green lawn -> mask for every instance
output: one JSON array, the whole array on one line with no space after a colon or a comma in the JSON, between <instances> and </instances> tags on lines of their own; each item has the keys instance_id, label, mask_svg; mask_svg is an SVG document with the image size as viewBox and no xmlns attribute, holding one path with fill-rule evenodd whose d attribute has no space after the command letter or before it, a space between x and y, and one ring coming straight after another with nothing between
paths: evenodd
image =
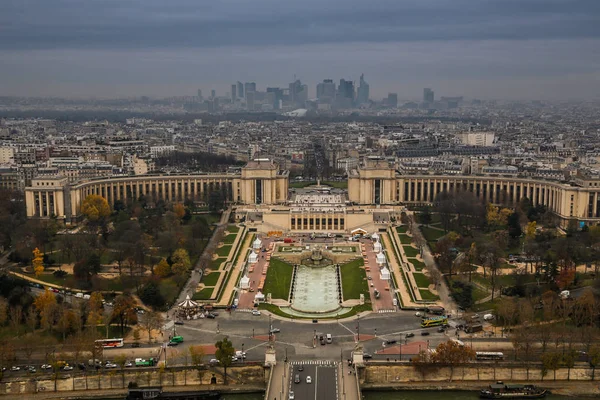
<instances>
[{"instance_id":1,"label":"green lawn","mask_svg":"<svg viewBox=\"0 0 600 400\"><path fill-rule=\"evenodd\" d=\"M220 272L211 272L213 273L208 274L203 277L202 281L205 285L206 286L215 286L221 274Z\"/></svg>"},{"instance_id":2,"label":"green lawn","mask_svg":"<svg viewBox=\"0 0 600 400\"><path fill-rule=\"evenodd\" d=\"M436 241L445 235L444 231L427 226L422 226L421 224L420 228L423 235L425 239L429 242L434 242Z\"/></svg>"},{"instance_id":3,"label":"green lawn","mask_svg":"<svg viewBox=\"0 0 600 400\"><path fill-rule=\"evenodd\" d=\"M350 317L364 311L372 311L371 303L365 301L365 304L356 306L352 308L349 312L335 316L327 317L321 317L317 319L321 320L327 320L340 319ZM304 317L296 316L288 314L281 310L278 306L271 304L265 303L261 303L258 308L262 310L268 311L275 315L292 319L313 319L313 317Z\"/></svg>"},{"instance_id":4,"label":"green lawn","mask_svg":"<svg viewBox=\"0 0 600 400\"><path fill-rule=\"evenodd\" d=\"M431 282L427 276L421 273L413 273L413 276L418 287L421 288L428 288Z\"/></svg>"},{"instance_id":5,"label":"green lawn","mask_svg":"<svg viewBox=\"0 0 600 400\"><path fill-rule=\"evenodd\" d=\"M230 245L224 245L216 250L216 254L220 257L224 257L227 258L231 250L232 246Z\"/></svg>"},{"instance_id":6,"label":"green lawn","mask_svg":"<svg viewBox=\"0 0 600 400\"><path fill-rule=\"evenodd\" d=\"M419 255L419 251L416 249L414 247L405 245L406 246L403 246L406 257L411 258L413 258Z\"/></svg>"},{"instance_id":7,"label":"green lawn","mask_svg":"<svg viewBox=\"0 0 600 400\"><path fill-rule=\"evenodd\" d=\"M343 265L340 268L342 283L343 300L355 299L359 299L361 293L365 295L365 299L369 298L368 282L366 278L365 270L360 268L364 263L362 258Z\"/></svg>"},{"instance_id":8,"label":"green lawn","mask_svg":"<svg viewBox=\"0 0 600 400\"><path fill-rule=\"evenodd\" d=\"M414 267L417 271L420 271L424 269L425 267L425 266L424 262L420 261L415 258L409 258L408 260Z\"/></svg>"},{"instance_id":9,"label":"green lawn","mask_svg":"<svg viewBox=\"0 0 600 400\"><path fill-rule=\"evenodd\" d=\"M211 260L209 266L209 268L214 271L219 269L222 263L226 261L226 258L218 258L214 260Z\"/></svg>"},{"instance_id":10,"label":"green lawn","mask_svg":"<svg viewBox=\"0 0 600 400\"><path fill-rule=\"evenodd\" d=\"M226 230L230 233L236 233L238 232L240 228L238 226L234 225L229 225Z\"/></svg>"},{"instance_id":11,"label":"green lawn","mask_svg":"<svg viewBox=\"0 0 600 400\"><path fill-rule=\"evenodd\" d=\"M425 289L419 289L419 291L421 295L422 300L427 301L435 301L439 300L439 296L432 294L429 290Z\"/></svg>"},{"instance_id":12,"label":"green lawn","mask_svg":"<svg viewBox=\"0 0 600 400\"><path fill-rule=\"evenodd\" d=\"M405 234L398 234L399 239L402 244L407 244L407 245L411 243L412 242L412 238L409 236Z\"/></svg>"},{"instance_id":13,"label":"green lawn","mask_svg":"<svg viewBox=\"0 0 600 400\"><path fill-rule=\"evenodd\" d=\"M480 287L475 286L472 293L473 301L476 302L481 300L488 296L490 293L479 288Z\"/></svg>"},{"instance_id":14,"label":"green lawn","mask_svg":"<svg viewBox=\"0 0 600 400\"><path fill-rule=\"evenodd\" d=\"M223 242L226 245L232 245L234 242L237 236L236 232L232 234L229 234L224 237Z\"/></svg>"},{"instance_id":15,"label":"green lawn","mask_svg":"<svg viewBox=\"0 0 600 400\"><path fill-rule=\"evenodd\" d=\"M275 258L272 258L268 269L263 292L264 294L271 293L272 298L283 299L288 300L292 277L293 266Z\"/></svg>"},{"instance_id":16,"label":"green lawn","mask_svg":"<svg viewBox=\"0 0 600 400\"><path fill-rule=\"evenodd\" d=\"M207 300L211 298L213 292L213 288L205 288L200 291L195 293L193 296L193 300Z\"/></svg>"},{"instance_id":17,"label":"green lawn","mask_svg":"<svg viewBox=\"0 0 600 400\"><path fill-rule=\"evenodd\" d=\"M403 225L396 227L396 231L400 234L405 234L408 230L408 226L406 225Z\"/></svg>"}]
</instances>

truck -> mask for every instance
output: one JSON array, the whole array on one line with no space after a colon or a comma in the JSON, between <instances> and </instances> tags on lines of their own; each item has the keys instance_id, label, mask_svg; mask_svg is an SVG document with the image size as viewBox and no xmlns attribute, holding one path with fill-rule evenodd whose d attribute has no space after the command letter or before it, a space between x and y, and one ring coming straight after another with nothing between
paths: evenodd
<instances>
[{"instance_id":1,"label":"truck","mask_svg":"<svg viewBox=\"0 0 600 400\"><path fill-rule=\"evenodd\" d=\"M137 367L150 366L154 366L155 364L155 359L153 358L149 358L148 360L140 358L136 358L135 361L135 366Z\"/></svg>"},{"instance_id":2,"label":"truck","mask_svg":"<svg viewBox=\"0 0 600 400\"><path fill-rule=\"evenodd\" d=\"M430 306L428 307L427 308L427 312L428 312L435 315L443 315L445 311L445 308L441 306Z\"/></svg>"},{"instance_id":3,"label":"truck","mask_svg":"<svg viewBox=\"0 0 600 400\"><path fill-rule=\"evenodd\" d=\"M182 336L173 336L170 340L171 343L183 343L184 339Z\"/></svg>"},{"instance_id":4,"label":"truck","mask_svg":"<svg viewBox=\"0 0 600 400\"><path fill-rule=\"evenodd\" d=\"M380 297L380 292L376 289L374 289L374 295L376 299L379 299Z\"/></svg>"}]
</instances>

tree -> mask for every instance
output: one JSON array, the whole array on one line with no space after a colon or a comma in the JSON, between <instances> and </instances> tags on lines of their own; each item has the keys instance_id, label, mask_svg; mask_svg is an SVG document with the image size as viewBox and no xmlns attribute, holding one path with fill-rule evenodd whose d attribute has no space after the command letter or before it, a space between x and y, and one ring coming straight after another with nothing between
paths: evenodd
<instances>
[{"instance_id":1,"label":"tree","mask_svg":"<svg viewBox=\"0 0 600 400\"><path fill-rule=\"evenodd\" d=\"M173 211L175 214L179 219L180 220L182 220L185 215L185 212L186 210L183 204L179 203L178 203L173 206Z\"/></svg>"},{"instance_id":2,"label":"tree","mask_svg":"<svg viewBox=\"0 0 600 400\"><path fill-rule=\"evenodd\" d=\"M139 329L134 329L133 334L133 336L134 342L139 343L141 337L140 334Z\"/></svg>"},{"instance_id":3,"label":"tree","mask_svg":"<svg viewBox=\"0 0 600 400\"><path fill-rule=\"evenodd\" d=\"M37 247L33 250L33 254L32 263L33 267L36 277L38 277L42 274L44 270L43 259L43 254Z\"/></svg>"},{"instance_id":4,"label":"tree","mask_svg":"<svg viewBox=\"0 0 600 400\"><path fill-rule=\"evenodd\" d=\"M469 362L475 358L475 351L469 347L460 345L454 341L446 341L448 342L443 342L438 345L434 354L432 354L432 362L445 365L450 368L450 380L452 380L454 367Z\"/></svg>"},{"instance_id":5,"label":"tree","mask_svg":"<svg viewBox=\"0 0 600 400\"><path fill-rule=\"evenodd\" d=\"M196 367L200 384L202 384L202 378L204 367L204 361L203 361L205 354L204 348L201 346L190 346L189 349L192 364Z\"/></svg>"},{"instance_id":6,"label":"tree","mask_svg":"<svg viewBox=\"0 0 600 400\"><path fill-rule=\"evenodd\" d=\"M162 258L159 263L155 266L154 271L155 275L156 275L161 278L165 278L169 276L171 273L171 267L165 258Z\"/></svg>"},{"instance_id":7,"label":"tree","mask_svg":"<svg viewBox=\"0 0 600 400\"><path fill-rule=\"evenodd\" d=\"M537 228L537 223L536 221L532 221L527 224L527 225L525 233L527 239L535 239Z\"/></svg>"},{"instance_id":8,"label":"tree","mask_svg":"<svg viewBox=\"0 0 600 400\"><path fill-rule=\"evenodd\" d=\"M115 364L119 366L122 374L122 386L125 387L125 380L124 371L125 365L127 362L127 356L123 354L122 354L115 356L114 360Z\"/></svg>"},{"instance_id":9,"label":"tree","mask_svg":"<svg viewBox=\"0 0 600 400\"><path fill-rule=\"evenodd\" d=\"M521 229L519 214L515 212L512 212L508 217L507 221L508 227L508 232L509 236L513 239L518 239L522 234L522 227Z\"/></svg>"},{"instance_id":10,"label":"tree","mask_svg":"<svg viewBox=\"0 0 600 400\"><path fill-rule=\"evenodd\" d=\"M159 285L155 280L151 280L145 285L141 288L138 294L143 303L155 308L159 308L165 306L165 301L160 291Z\"/></svg>"},{"instance_id":11,"label":"tree","mask_svg":"<svg viewBox=\"0 0 600 400\"><path fill-rule=\"evenodd\" d=\"M113 309L110 320L115 321L119 324L120 328L121 334L124 334L125 326L131 323L136 322L137 318L136 313L134 309L136 304L134 300L129 294L123 294L116 297L114 302Z\"/></svg>"},{"instance_id":12,"label":"tree","mask_svg":"<svg viewBox=\"0 0 600 400\"><path fill-rule=\"evenodd\" d=\"M1 297L0 298L0 326L2 326L7 323L8 317L8 309L9 305L7 300L5 298Z\"/></svg>"},{"instance_id":13,"label":"tree","mask_svg":"<svg viewBox=\"0 0 600 400\"><path fill-rule=\"evenodd\" d=\"M81 207L81 214L88 218L88 220L95 222L102 220L109 216L111 214L111 210L109 205L106 199L101 196L97 195L88 195L83 201Z\"/></svg>"},{"instance_id":14,"label":"tree","mask_svg":"<svg viewBox=\"0 0 600 400\"><path fill-rule=\"evenodd\" d=\"M556 380L556 370L560 367L561 355L555 352L546 353L542 354L542 376L546 375L549 370L554 371L554 380Z\"/></svg>"},{"instance_id":15,"label":"tree","mask_svg":"<svg viewBox=\"0 0 600 400\"><path fill-rule=\"evenodd\" d=\"M155 311L147 311L143 316L141 320L141 325L148 333L148 342L150 343L152 339L152 330L156 330L161 328L164 322L162 317L160 313Z\"/></svg>"},{"instance_id":16,"label":"tree","mask_svg":"<svg viewBox=\"0 0 600 400\"><path fill-rule=\"evenodd\" d=\"M432 216L431 211L429 206L425 206L419 216L420 220L421 223L427 226L428 225L432 222Z\"/></svg>"},{"instance_id":17,"label":"tree","mask_svg":"<svg viewBox=\"0 0 600 400\"><path fill-rule=\"evenodd\" d=\"M14 332L18 332L19 327L22 321L23 315L23 310L21 306L18 305L10 307L9 312L9 318L11 327Z\"/></svg>"},{"instance_id":18,"label":"tree","mask_svg":"<svg viewBox=\"0 0 600 400\"><path fill-rule=\"evenodd\" d=\"M221 366L224 370L224 384L227 385L227 368L232 365L232 358L235 354L235 350L232 345L231 341L226 337L225 338L215 343L216 350L215 355Z\"/></svg>"},{"instance_id":19,"label":"tree","mask_svg":"<svg viewBox=\"0 0 600 400\"><path fill-rule=\"evenodd\" d=\"M596 367L600 364L600 346L596 345L597 346L592 347L589 352L589 362L590 366L592 369L592 382L595 378L595 371Z\"/></svg>"},{"instance_id":20,"label":"tree","mask_svg":"<svg viewBox=\"0 0 600 400\"><path fill-rule=\"evenodd\" d=\"M37 311L41 314L49 307L57 304L56 296L46 288L45 291L36 298L34 302L34 305Z\"/></svg>"},{"instance_id":21,"label":"tree","mask_svg":"<svg viewBox=\"0 0 600 400\"><path fill-rule=\"evenodd\" d=\"M188 252L185 249L179 248L172 255L171 259L173 263L171 267L172 271L176 274L181 276L187 274L191 268L191 264Z\"/></svg>"}]
</instances>

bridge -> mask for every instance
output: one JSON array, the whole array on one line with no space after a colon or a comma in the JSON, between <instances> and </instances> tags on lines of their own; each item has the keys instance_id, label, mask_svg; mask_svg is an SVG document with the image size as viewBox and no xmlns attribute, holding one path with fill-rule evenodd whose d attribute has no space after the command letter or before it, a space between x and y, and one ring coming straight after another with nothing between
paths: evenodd
<instances>
[{"instance_id":1,"label":"bridge","mask_svg":"<svg viewBox=\"0 0 600 400\"><path fill-rule=\"evenodd\" d=\"M344 362L323 360L309 360L303 361L279 362L272 367L265 400L287 400L291 399L298 400L361 400L360 389L355 369Z\"/></svg>"}]
</instances>

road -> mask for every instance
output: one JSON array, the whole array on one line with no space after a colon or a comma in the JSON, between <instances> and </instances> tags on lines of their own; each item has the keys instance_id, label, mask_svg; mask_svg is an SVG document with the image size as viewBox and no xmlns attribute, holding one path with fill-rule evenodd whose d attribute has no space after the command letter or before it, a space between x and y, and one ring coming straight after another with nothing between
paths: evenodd
<instances>
[{"instance_id":1,"label":"road","mask_svg":"<svg viewBox=\"0 0 600 400\"><path fill-rule=\"evenodd\" d=\"M290 372L288 380L288 394L294 392L294 400L330 400L339 399L337 381L337 364L328 362L319 363L301 362L294 362L290 367ZM306 380L310 377L311 383ZM292 397L288 395L288 398Z\"/></svg>"}]
</instances>

